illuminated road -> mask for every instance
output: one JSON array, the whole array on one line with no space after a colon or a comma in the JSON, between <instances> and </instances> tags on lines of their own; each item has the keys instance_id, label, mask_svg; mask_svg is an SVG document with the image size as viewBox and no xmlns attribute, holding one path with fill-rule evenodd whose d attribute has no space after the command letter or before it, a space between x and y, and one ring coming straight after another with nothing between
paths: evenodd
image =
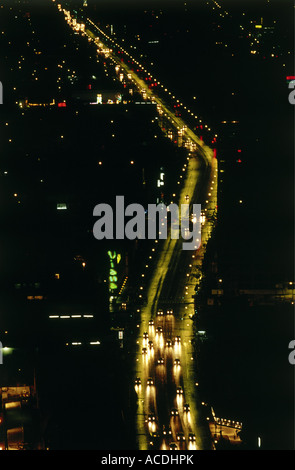
<instances>
[{"instance_id":1,"label":"illuminated road","mask_svg":"<svg viewBox=\"0 0 295 470\"><path fill-rule=\"evenodd\" d=\"M194 379L194 352L191 340L193 335L193 323L189 318L194 315L194 296L197 283L195 273L201 270L204 251L213 226L207 217L202 229L202 247L195 252L189 252L186 257L187 271L184 275L180 276L179 268L183 260L181 241L168 238L157 251L158 261L146 293L146 305L142 308L138 339L138 351L136 359L135 388L138 395L137 426L138 446L139 450L156 449L173 449L184 450L211 449L211 442L208 443L208 426L201 417L197 404L196 385ZM97 45L107 51L117 69L118 74L124 72L126 79L136 85L143 98L156 103L159 118L164 118L176 135L181 133L183 143L187 150L187 162L184 166L183 183L177 202L179 206L187 201L187 195L191 204L205 201L205 212L213 214L217 205L217 161L213 156L213 151L171 110L126 63L103 44L101 40L101 34L107 37L90 19L89 21L100 34L99 41L95 39ZM161 309L161 299L166 299L168 289L175 285L170 307L166 300L165 308Z\"/></svg>"},{"instance_id":2,"label":"illuminated road","mask_svg":"<svg viewBox=\"0 0 295 470\"><path fill-rule=\"evenodd\" d=\"M113 62L117 67L117 74L124 72L127 81L131 82L136 85L139 92L143 97L144 100L150 100L156 104L159 115L168 120L172 128L174 128L177 133L181 132L183 140L186 141L186 145L189 150L193 151L197 150L207 165L212 163L213 154L212 149L206 146L202 140L193 132L179 116L176 116L174 111L170 109L168 105L154 91L150 89L147 83L141 78L138 75L129 64L116 54L115 54L111 48L104 43L104 39L111 43L115 42L89 18L87 18L87 22L99 33L99 37L96 37L87 30L88 34L90 33L90 39L93 39L98 47L100 51L106 51L107 56L111 58ZM126 55L128 57L129 53L123 49L120 45L116 44ZM146 73L146 78L151 78L156 81L147 70Z\"/></svg>"},{"instance_id":3,"label":"illuminated road","mask_svg":"<svg viewBox=\"0 0 295 470\"><path fill-rule=\"evenodd\" d=\"M172 340L176 334L174 317L170 315L162 317L157 316L153 327L149 326L149 322L155 315L165 279L169 270L173 254L179 251L179 245L182 240L171 240L169 237L164 243L147 294L147 305L142 309L141 316L141 322L139 336L140 347L136 374L142 381L141 389L139 391L139 404L138 417L139 437L140 439L139 446L142 450L148 448L146 440L147 438L145 431L146 424L145 419L152 411L157 414L157 402L156 398L157 382L161 385L161 390L165 383L165 389L169 389L167 381L167 377L171 377L174 390L176 383L177 375L179 376L180 369L175 370L173 366L173 359L177 359L176 354L180 352L172 348L164 346L169 338ZM182 190L180 198L183 202L185 199L185 195L193 195L196 183L200 175L200 162L196 159L190 159L188 166L186 184ZM149 340L153 341L154 345L153 351L148 348L147 354L142 354L141 347L146 347L146 341L143 340L143 336L146 331L149 335ZM156 381L154 387L146 387L148 377L155 377ZM176 433L179 428L179 424L176 426L179 417L174 417L171 424L173 426ZM156 335L156 328L163 326L163 331L161 335ZM160 357L164 357L164 364L157 365L157 361ZM169 417L166 415L165 420L166 426ZM144 395L148 392L148 396Z\"/></svg>"},{"instance_id":4,"label":"illuminated road","mask_svg":"<svg viewBox=\"0 0 295 470\"><path fill-rule=\"evenodd\" d=\"M194 302L193 298L197 282L195 274L200 272L207 241L211 234L213 224L207 220L202 228L202 247L196 252L188 252L187 259L186 271L183 277L179 277L179 262L182 261L181 240L175 240L167 239L158 255L158 261L146 295L147 299L146 306L142 308L138 342L137 368L135 374L141 381L141 386L135 385L138 396L138 407L137 420L139 449L143 450L151 448L169 449L170 443L175 443L178 449L208 449L208 436L206 425L201 418L196 402L196 385L194 379L194 351L191 341L193 334L192 329L193 323L190 319L194 314ZM189 162L186 181L180 196L180 202L189 193L192 197L196 186L203 175L200 162L197 158L191 158ZM210 174L210 185L211 197L207 205L208 210L216 208L217 186L217 163L215 159ZM173 284L176 278L177 287L168 304L165 285ZM163 426L167 429L171 428L171 434L163 435ZM149 424L149 418L150 414L156 418L153 424ZM177 386L182 386L183 393L177 394ZM190 412L184 410L184 404L189 404ZM170 416L173 409L179 413L175 416ZM154 381L153 385L148 385L149 377ZM186 441L179 441L183 437L177 433L183 433ZM180 335L180 343L174 340ZM151 435L154 432L158 433L159 437ZM179 359L179 364L175 365L174 361ZM162 332L157 332L157 328L162 328ZM165 299L162 306L160 298ZM163 315L158 314L162 309ZM166 343L171 340L171 345Z\"/></svg>"},{"instance_id":5,"label":"illuminated road","mask_svg":"<svg viewBox=\"0 0 295 470\"><path fill-rule=\"evenodd\" d=\"M133 83L144 99L155 103L159 118L176 135L181 135L182 144L187 150L187 159L180 176L182 183L175 192L175 202L179 206L189 199L190 204L202 202L203 218L201 240L201 246L198 250L183 252L182 247L182 239L176 240L168 238L159 243L155 239L155 248L157 259L156 266L144 296L147 300L141 311L141 319L138 331L136 366L134 373L134 385L138 396L137 425L138 446L139 450L156 449L200 450L212 448L210 438L208 443L209 427L200 410L197 394L197 386L194 379L195 364L194 351L192 343L193 331L194 299L195 289L198 284L196 274L200 273L207 241L210 237L214 224L211 220L212 214L216 212L217 202L217 161L212 151L160 97L151 90L144 80L137 75L122 57L118 57L108 44L114 40L109 37L88 18L87 23L92 30L82 28L89 40L94 42L100 52L110 59L117 72L118 78L124 76L125 83ZM65 11L67 22L76 29L69 14Z\"/></svg>"}]
</instances>

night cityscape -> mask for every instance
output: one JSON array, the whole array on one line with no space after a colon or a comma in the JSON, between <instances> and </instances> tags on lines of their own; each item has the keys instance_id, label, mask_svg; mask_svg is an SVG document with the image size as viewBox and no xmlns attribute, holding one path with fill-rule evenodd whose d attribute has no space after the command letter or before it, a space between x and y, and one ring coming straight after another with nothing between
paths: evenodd
<instances>
[{"instance_id":1,"label":"night cityscape","mask_svg":"<svg viewBox=\"0 0 295 470\"><path fill-rule=\"evenodd\" d=\"M0 137L1 145L0 168L0 450L129 451L165 452L283 450L294 450L295 281L294 269L294 106L289 96L295 85L294 54L294 3L290 0L133 0L0 0ZM141 208L145 224L152 227L151 207L168 206L166 217L158 216L156 236L141 236L138 219L130 222L134 204ZM189 208L188 227L183 229L185 216L176 219L172 208L183 205ZM185 249L184 235L189 235L199 226L197 245ZM114 217L100 221L102 204L110 209ZM175 226L179 237L171 237Z\"/></svg>"}]
</instances>

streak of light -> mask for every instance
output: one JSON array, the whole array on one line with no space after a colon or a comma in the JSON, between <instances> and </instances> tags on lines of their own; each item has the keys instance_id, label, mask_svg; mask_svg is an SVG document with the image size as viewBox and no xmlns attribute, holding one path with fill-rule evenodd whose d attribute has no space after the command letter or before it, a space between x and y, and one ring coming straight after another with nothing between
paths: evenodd
<instances>
[{"instance_id":1,"label":"streak of light","mask_svg":"<svg viewBox=\"0 0 295 470\"><path fill-rule=\"evenodd\" d=\"M135 390L137 394L140 394L142 389L141 385L135 385Z\"/></svg>"}]
</instances>

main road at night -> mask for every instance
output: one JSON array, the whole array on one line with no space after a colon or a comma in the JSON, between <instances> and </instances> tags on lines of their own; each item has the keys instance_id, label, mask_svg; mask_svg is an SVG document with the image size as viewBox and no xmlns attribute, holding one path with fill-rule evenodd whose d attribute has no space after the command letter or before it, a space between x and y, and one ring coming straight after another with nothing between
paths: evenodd
<instances>
[{"instance_id":1,"label":"main road at night","mask_svg":"<svg viewBox=\"0 0 295 470\"><path fill-rule=\"evenodd\" d=\"M211 448L207 425L199 408L197 389L198 385L194 380L195 360L192 341L193 335L193 323L191 319L195 314L194 297L207 241L210 237L213 225L207 218L202 227L202 245L197 251L183 252L181 240L173 240L169 238L159 246L157 262L152 278L146 293L146 304L142 309L138 340L138 351L136 360L135 385L138 396L138 408L137 419L139 448L143 450L148 448L173 449L176 443L178 449L206 449ZM186 195L195 200L202 197L205 176L210 186L211 197L207 201L206 212L213 211L216 207L217 187L217 163L215 158L209 172L205 168L198 154L190 158L185 182L179 196L180 203L185 201ZM163 434L164 429L169 432Z\"/></svg>"},{"instance_id":2,"label":"main road at night","mask_svg":"<svg viewBox=\"0 0 295 470\"><path fill-rule=\"evenodd\" d=\"M217 209L217 162L212 149L205 144L162 97L149 87L144 78L152 77L140 64L140 73L136 73L128 58L130 54L102 31L91 19L87 18L86 22L78 27L96 45L100 54L104 54L116 71L119 80L135 85L143 100L153 102L158 112L159 122L165 122L165 131L168 129L182 139L181 145L187 150L186 160L181 177L182 183L175 192L174 202L179 205L189 202L191 207L193 203L202 203L201 247L193 251L182 251L182 239L176 240L169 237L165 240L156 240L152 255L156 257L156 264L149 283L144 294L146 301L141 310L141 317L138 330L137 347L134 370L134 386L138 396L137 423L138 448L142 450L155 449L167 450L171 449L188 450L212 449L208 423L197 392L198 384L195 380L196 365L193 341L193 317L195 313L194 298L197 289L207 242L214 226L212 215ZM77 28L77 21L73 22L69 13L65 11L66 19L72 27ZM120 57L114 50L120 48Z\"/></svg>"},{"instance_id":3,"label":"main road at night","mask_svg":"<svg viewBox=\"0 0 295 470\"><path fill-rule=\"evenodd\" d=\"M124 73L126 80L135 84L143 99L155 103L160 118L164 118L176 135L181 134L183 143L187 150L187 162L184 168L183 183L176 202L180 206L189 200L191 204L204 202L204 221L202 225L201 246L198 250L184 253L182 249L182 239L176 240L169 237L165 241L157 242L157 262L150 282L145 293L146 302L142 309L137 343L138 347L134 377L134 385L138 395L137 426L138 446L139 450L154 449L175 449L184 450L211 449L208 424L204 418L204 413L199 410L203 403L198 403L197 384L194 379L195 360L192 340L193 336L194 297L197 284L197 273L201 273L202 263L207 241L214 226L206 214L215 212L217 205L217 161L213 156L213 152L159 96L151 90L145 81L123 59L113 52L109 45L112 40L88 18L88 22L100 36L90 36L100 48L107 51L117 69L117 74ZM183 262L188 268L183 272ZM168 290L173 294L167 299ZM108 39L108 44L104 43L104 39Z\"/></svg>"},{"instance_id":4,"label":"main road at night","mask_svg":"<svg viewBox=\"0 0 295 470\"><path fill-rule=\"evenodd\" d=\"M89 18L87 18L87 24L93 31L86 29L86 34L89 33L89 38L94 40L100 51L106 51L107 57L110 57L117 68L118 77L123 71L126 81L135 84L139 93L140 93L145 101L149 100L157 105L157 109L159 116L165 118L169 123L170 127L175 129L176 134L181 133L183 141L185 141L186 145L189 150L198 150L198 153L202 158L206 165L210 165L212 161L213 155L212 149L205 145L203 140L194 133L187 125L182 118L176 115L174 111L155 91L155 89L151 89L146 81L142 77L153 80L154 83L160 84L146 69L131 57L129 53L124 48L118 44L100 28ZM120 49L122 56L120 57L114 51L115 47ZM134 71L134 66L138 67L140 74ZM132 65L129 65L130 57Z\"/></svg>"}]
</instances>

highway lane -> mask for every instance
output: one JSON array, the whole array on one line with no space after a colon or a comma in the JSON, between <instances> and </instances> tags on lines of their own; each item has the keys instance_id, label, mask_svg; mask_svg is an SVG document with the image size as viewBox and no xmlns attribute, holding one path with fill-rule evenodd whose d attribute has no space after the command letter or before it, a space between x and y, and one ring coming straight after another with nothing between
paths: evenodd
<instances>
[{"instance_id":1,"label":"highway lane","mask_svg":"<svg viewBox=\"0 0 295 470\"><path fill-rule=\"evenodd\" d=\"M211 148L204 144L204 141L195 134L192 129L189 128L181 117L175 115L175 111L157 94L155 89L151 90L145 80L141 78L123 58L124 53L128 61L128 56L125 51L120 45L116 45L121 49L122 57L120 57L104 42L102 38L111 44L115 41L109 36L89 18L87 18L88 24L92 26L99 35L96 41L97 45L101 44L101 50L108 50L107 54L112 60L114 64L118 67L117 74L124 72L127 82L129 81L136 84L139 93L144 96L144 100L154 102L157 106L157 110L160 116L165 116L170 123L171 127L175 129L175 132L182 130L182 137L190 151L198 151L198 153L202 158L206 165L210 166L213 158L213 153ZM146 72L146 79L151 77L150 73ZM140 73L144 73L142 69Z\"/></svg>"},{"instance_id":2,"label":"highway lane","mask_svg":"<svg viewBox=\"0 0 295 470\"><path fill-rule=\"evenodd\" d=\"M207 217L202 226L202 242L201 246L197 252L192 252L190 260L186 266L187 271L183 288L183 294L184 300L179 306L177 327L182 340L183 350L183 368L184 390L186 398L191 406L191 414L192 426L197 426L198 431L197 442L201 448L211 448L211 441L208 437L208 430L207 423L199 419L200 413L200 409L196 404L201 402L198 393L198 383L194 381L196 366L196 360L192 342L193 334L193 323L190 319L195 313L194 295L200 287L201 278L195 275L202 272L202 266L203 260L206 250L207 243L211 236L214 225L214 221ZM206 206L205 211L211 214L216 210L217 204L217 185L218 161L214 159L211 166L211 171L209 177L207 190L212 195L208 199L208 203Z\"/></svg>"},{"instance_id":3,"label":"highway lane","mask_svg":"<svg viewBox=\"0 0 295 470\"><path fill-rule=\"evenodd\" d=\"M138 395L137 429L138 435L138 447L143 450L153 448L168 449L172 441L177 449L208 448L206 440L206 427L199 419L200 414L195 403L197 399L194 381L192 334L192 322L186 323L186 328L183 328L183 323L168 327L169 323L157 316L158 306L161 297L166 297L168 291L164 286L169 286L174 299L187 298L191 301L182 307L178 313L181 319L193 316L194 308L192 297L195 293L193 283L188 287L187 273L182 273L181 280L179 268L181 257L180 240L172 240L168 238L160 249L158 255L158 262L146 294L147 301L141 312L141 321L139 331L136 376L140 378L141 385L136 387ZM217 194L217 182L213 179L216 175L211 175L216 189L205 196L203 163L210 170L218 163L213 157L213 151L198 137L186 125L164 102L161 98L151 91L148 86L122 59L112 52L108 52L116 65L119 73L124 70L126 78L137 85L138 91L144 95L146 99L156 103L159 116L164 116L169 122L170 128L174 128L175 133L182 129L183 141L188 151L188 162L183 177L184 181L177 204L185 203L188 195L190 201L196 201L196 188L200 188L199 200L209 199L207 204L217 205L212 194ZM162 339L153 336L149 329L149 321L155 317L155 328L162 326ZM173 341L172 336L181 333L183 346L167 345L167 340ZM185 398L191 400L190 411L184 413L183 408ZM199 255L193 255L201 268L202 250ZM177 395L176 388L182 383L183 393ZM174 367L174 359L179 359L181 365ZM169 429L172 434L163 434L163 429ZM180 348L175 358L175 347ZM176 278L183 282L177 282L173 293ZM189 441L189 435L197 440ZM157 364L160 357L163 364ZM94 25L101 34L103 32ZM158 346L153 340L159 341ZM169 415L174 410L175 415Z\"/></svg>"},{"instance_id":4,"label":"highway lane","mask_svg":"<svg viewBox=\"0 0 295 470\"><path fill-rule=\"evenodd\" d=\"M187 320L194 312L193 298L196 281L192 272L179 272L179 266L182 260L180 240L173 240L169 237L158 245L157 256L157 263L146 293L146 302L141 311L141 320L138 333L138 349L136 359L135 386L138 397L137 426L138 440L138 448L144 450L152 448L205 449L207 445L204 431L206 427L200 419L200 414L197 405L196 386L194 382L194 353L192 343L192 322ZM206 210L212 211L216 207L217 185L217 160L213 158L213 152L191 129L187 128L183 120L175 114L163 100L149 89L145 82L124 61L102 44L108 55L118 67L118 71L124 71L127 78L137 86L139 92L144 94L147 99L155 102L160 117L164 115L175 132L183 129L183 142L188 151L187 163L183 174L182 185L177 200L178 205L185 202L187 195L191 202L196 200L196 188L200 190L199 199L206 200ZM172 298L172 304L180 295L185 301L179 304L176 316L171 307L160 313L160 302L167 297L166 280L170 286L174 284L177 277L179 281ZM212 230L212 226L207 219L202 231L202 248L191 254L191 266L201 268L205 248L204 237L209 237ZM205 196L204 187L204 178L207 182L208 174L203 172L204 164L211 171ZM107 37L94 23L89 20L100 35ZM180 341L175 340L180 335ZM90 36L90 40L97 40ZM187 401L189 406L185 407Z\"/></svg>"},{"instance_id":5,"label":"highway lane","mask_svg":"<svg viewBox=\"0 0 295 470\"><path fill-rule=\"evenodd\" d=\"M185 254L187 265L182 265L185 272L179 277L179 262L184 255L179 246L180 241L167 240L159 256L159 260L147 294L147 305L142 309L139 342L143 341L143 334L148 332L148 337L140 346L148 346L148 341L153 341L153 352L148 352L142 363L138 357L136 375L144 379L142 383L144 389L148 377L153 378L154 382L152 395L153 403L142 401L143 397L139 393L140 410L138 414L139 448L144 449L150 448L151 436L146 434L145 419L151 411L155 416L154 430L163 433L163 426L170 426L172 434L161 440L160 449L168 449L171 442L175 442L179 449L186 448L206 449L211 448L207 425L200 417L201 413L197 403L199 399L197 392L197 386L194 381L195 369L195 360L192 342L193 334L193 323L190 319L195 313L194 301L195 289L199 287L200 280L195 275L201 272L203 259L206 248L207 242L210 237L215 223L207 219L202 227L202 244L199 250ZM214 161L209 175L207 191L211 193L206 208L211 214L216 209L217 201L217 161ZM166 282L176 286L170 307L167 299ZM156 340L160 343L155 347L154 331L157 327L162 327L161 337ZM181 338L180 345L167 346L167 340L174 340L178 334ZM163 312L174 309L173 315L156 315L162 306L161 299L163 299ZM182 386L184 392L179 399L176 395L176 386ZM177 439L177 433L184 433L185 441L180 443ZM183 411L184 402L189 402L190 409L189 413ZM181 201L191 183L184 187L180 197ZM195 433L196 441L188 441L190 432ZM178 410L178 414L172 418L169 414L174 408ZM179 359L180 365L174 366L174 359ZM163 357L163 364L157 364L159 357ZM142 356L142 351L139 347L138 356ZM155 325L148 325L152 318ZM188 175L192 176L189 168Z\"/></svg>"},{"instance_id":6,"label":"highway lane","mask_svg":"<svg viewBox=\"0 0 295 470\"><path fill-rule=\"evenodd\" d=\"M166 278L165 276L163 291L166 295L160 300L169 302L169 299L174 302L183 299L184 294L183 290L187 274L187 265L190 265L191 261L191 253L186 251L182 250L179 241L179 246L174 250L168 272ZM192 204L197 202L200 204L204 202L202 199L207 188L202 182L211 178L211 169L200 167L200 174L198 179L198 183L195 188L193 195L190 199L190 211L192 214ZM192 193L194 188L189 188ZM183 203L187 202L185 197ZM203 237L200 237L202 244ZM179 281L182 280L182 283Z\"/></svg>"},{"instance_id":7,"label":"highway lane","mask_svg":"<svg viewBox=\"0 0 295 470\"><path fill-rule=\"evenodd\" d=\"M164 116L169 122L170 125L177 133L183 129L182 136L183 141L186 141L187 148L191 151L198 151L199 155L202 155L203 161L208 165L210 165L212 161L212 150L204 144L204 143L192 130L187 127L185 122L179 117L175 116L175 112L169 108L167 104L158 95L151 91L145 81L138 77L138 75L125 63L117 60L117 63L125 72L127 76L129 75L134 83L136 83L139 93L145 93L146 99L156 103L158 112L160 116ZM113 55L114 61L117 58Z\"/></svg>"},{"instance_id":8,"label":"highway lane","mask_svg":"<svg viewBox=\"0 0 295 470\"><path fill-rule=\"evenodd\" d=\"M156 315L153 325L149 325L148 338L142 337L142 346L147 347L148 353L143 355L143 381L141 386L141 390L137 389L140 398L144 400L145 404L145 412L144 417L146 430L150 435L150 439L146 448L152 448L151 442L158 444L158 448L163 449L169 449L172 442L176 444L178 449L194 448L196 443L188 441L189 432L192 432L190 414L188 411L184 411L184 398L182 393L177 393L178 386L182 388L178 390L183 391L183 382L181 370L181 345L175 342L175 319L173 314L168 314L163 312L163 315ZM154 439L152 436L153 433L160 435ZM174 409L177 414L173 415L170 414Z\"/></svg>"},{"instance_id":9,"label":"highway lane","mask_svg":"<svg viewBox=\"0 0 295 470\"><path fill-rule=\"evenodd\" d=\"M183 322L170 315L157 315L161 296L167 299L163 281L168 279L168 283L179 277L179 261L181 257L181 240L172 240L168 238L163 244L146 296L147 301L141 312L141 321L139 331L137 366L135 375L141 379L142 385L138 395L138 411L137 418L139 449L150 449L151 436L146 426L146 420L150 413L154 413L155 419L153 430L163 433L163 426L171 426L172 435L161 443L161 448L167 448L172 438L179 448L185 447L195 447L197 443L188 441L189 432L200 436L199 427L196 417L200 414L194 409L194 419L191 412L187 415L183 413L183 406L186 399L186 394L177 398L176 391L176 386L183 386L191 400L195 400L195 391L191 389L191 385L184 384L184 380L190 383L192 378L191 361L193 354L191 341L192 333L192 321L186 331L183 330ZM182 202L186 195L193 197L199 179L203 177L198 159L190 158L186 178L179 198ZM190 301L183 304L180 317L187 317L194 314L194 303L191 296L195 294L191 287L188 294L185 288L189 278L183 275L183 279L179 279L179 291L175 290L176 299L181 294ZM154 329L162 327L162 336L155 340L160 343L155 344ZM174 345L174 339L181 332L182 338L182 345ZM183 432L186 439L183 443L177 440L177 433ZM154 384L150 387L146 386L148 378L153 378ZM174 408L178 410L178 414L174 417L169 414ZM174 359L180 359L180 365L174 369ZM204 448L202 437L199 437L199 448ZM164 360L164 364L156 363L161 356ZM153 341L153 349L149 348L148 341ZM142 354L142 348L147 348L146 353ZM166 344L169 340L173 341L171 345ZM193 255L188 251L187 258ZM154 320L154 326L148 323ZM146 332L149 338L144 338Z\"/></svg>"},{"instance_id":10,"label":"highway lane","mask_svg":"<svg viewBox=\"0 0 295 470\"><path fill-rule=\"evenodd\" d=\"M192 343L193 334L192 329L193 324L190 319L194 314L194 298L196 285L198 284L196 275L201 272L202 261L207 241L213 228L213 224L207 221L202 228L202 247L195 253L181 251L180 241L176 243L175 248L171 256L171 260L162 285L161 292L158 291L157 303L158 307L163 307L164 312L169 306L174 308L174 313L177 317L173 318L173 329L162 328L166 337L173 340L173 331L177 334L181 336L181 349L177 358L180 359L181 366L177 366L178 370L178 384L184 388L184 395L187 401L191 403L190 408L194 411L189 413L190 422L186 421L182 422L182 427L178 426L178 432L184 432L187 444L190 448L195 447L198 442L198 448L210 447L208 440L208 429L205 423L200 424L200 411L196 409L195 404L197 400L194 378L195 358ZM207 208L211 213L216 207L217 199L217 162L210 171L207 190L212 191L212 196ZM156 396L160 407L167 408L167 403L169 409L175 408L179 408L179 416L182 416L182 405L179 401L172 403L167 398L167 389L174 390L175 381L171 380L169 383L168 377L166 383L166 392L165 399L161 399L161 392ZM197 432L196 443L188 441L188 433L193 431L193 429ZM195 194L196 199L201 196L201 191L197 190ZM166 362L167 373L168 375L170 363ZM164 421L163 417L159 416L159 421L163 423Z\"/></svg>"},{"instance_id":11,"label":"highway lane","mask_svg":"<svg viewBox=\"0 0 295 470\"><path fill-rule=\"evenodd\" d=\"M161 344L164 363L155 369L155 365L159 357L158 351L147 349L147 353L142 355L141 348L137 360L136 376L142 380L142 386L146 391L145 395L139 393L137 421L138 433L138 443L140 449L147 449L152 445L159 445L158 441L151 440L151 433L156 432L163 436L163 426L171 428L172 435L167 435L160 445L160 449L167 449L173 440L179 449L188 448L197 448L196 443L188 440L189 434L198 435L198 448L204 448L208 445L202 437L207 432L203 430L204 424L200 425L198 421L199 413L194 404L196 400L195 385L192 381L193 373L191 361L193 357L193 353L191 341L192 335L192 325L188 324L186 330L181 332L184 338L184 352L179 351L184 367L187 395L192 401L193 412L183 415L183 395L176 397L175 392L175 382L174 377L171 373L172 350L164 344L168 336L172 336L172 332L163 328L164 337ZM184 122L171 111L159 97L150 91L145 82L136 75L126 63L112 54L113 59L125 72L137 86L138 90L149 99L157 104L157 109L160 115L165 114L176 131L185 128L182 139L187 140L187 147L189 151L198 156L189 159L183 187L177 204L185 203L187 194L190 201L195 200L196 187L203 187L204 172L200 171L203 162L211 169L211 165L218 164L213 158L213 153L190 129L186 127ZM161 295L167 295L163 284L173 286L172 278L179 277L179 261L181 257L180 241L167 239L160 253L158 262L146 296L148 304L142 309L139 336L139 343L147 329L148 321L155 316ZM195 292L185 290L181 293L191 299ZM181 366L178 366L179 381L184 379L181 373ZM177 410L177 416L167 416L173 409ZM178 298L182 289L180 284L176 290ZM163 370L159 378L159 372L166 363L165 377ZM153 385L147 385L147 381L150 377L153 381ZM184 433L185 441L178 441L182 436L178 433ZM185 317L189 312L183 311L180 316ZM190 307L194 308L194 304L190 301ZM149 423L149 417L155 421ZM214 199L207 196L210 201ZM217 203L213 200L213 206ZM188 308L187 304L184 309Z\"/></svg>"}]
</instances>

